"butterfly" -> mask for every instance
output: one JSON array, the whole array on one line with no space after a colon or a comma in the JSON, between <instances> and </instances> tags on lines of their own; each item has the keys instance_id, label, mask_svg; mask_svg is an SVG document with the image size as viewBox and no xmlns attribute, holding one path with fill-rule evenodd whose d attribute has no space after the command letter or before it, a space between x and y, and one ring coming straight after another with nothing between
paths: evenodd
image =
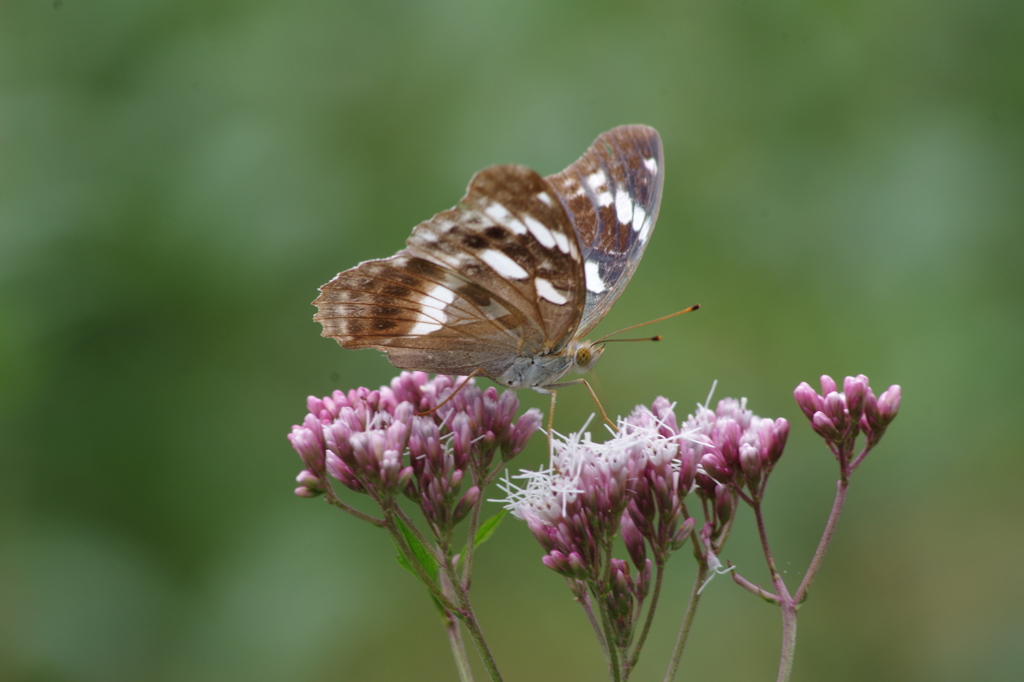
<instances>
[{"instance_id":1,"label":"butterfly","mask_svg":"<svg viewBox=\"0 0 1024 682\"><path fill-rule=\"evenodd\" d=\"M663 185L663 150L658 132L647 126L628 124L601 134L580 159L559 173L545 177L522 165L495 165L476 173L460 203L415 227L404 248L389 258L366 261L340 274L320 288L315 319L323 325L322 336L334 338L346 349L375 348L384 352L396 368L448 374L484 376L508 388L532 388L543 393L577 381L559 382L570 370L585 373L597 362L604 348L582 339L605 316L632 276L649 241L657 217Z\"/></svg>"}]
</instances>

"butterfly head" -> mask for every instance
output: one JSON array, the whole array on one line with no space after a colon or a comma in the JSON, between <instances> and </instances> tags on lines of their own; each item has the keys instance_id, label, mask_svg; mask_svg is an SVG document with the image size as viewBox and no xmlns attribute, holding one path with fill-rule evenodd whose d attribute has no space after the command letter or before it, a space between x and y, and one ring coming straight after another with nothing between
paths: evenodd
<instances>
[{"instance_id":1,"label":"butterfly head","mask_svg":"<svg viewBox=\"0 0 1024 682\"><path fill-rule=\"evenodd\" d=\"M573 367L577 373L585 373L590 371L596 364L602 354L604 349L604 345L596 345L589 341L583 341L576 346L573 352Z\"/></svg>"}]
</instances>

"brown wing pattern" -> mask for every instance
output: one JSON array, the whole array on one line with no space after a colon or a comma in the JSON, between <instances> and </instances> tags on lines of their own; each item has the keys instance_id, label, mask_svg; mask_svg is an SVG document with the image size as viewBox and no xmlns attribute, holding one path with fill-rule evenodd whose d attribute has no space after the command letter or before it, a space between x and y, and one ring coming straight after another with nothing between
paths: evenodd
<instances>
[{"instance_id":1,"label":"brown wing pattern","mask_svg":"<svg viewBox=\"0 0 1024 682\"><path fill-rule=\"evenodd\" d=\"M573 222L582 252L587 296L578 335L586 334L607 312L624 289L638 264L652 232L658 213L664 177L662 144L658 132L648 126L630 125L618 127L601 135L580 159L560 173L548 177Z\"/></svg>"},{"instance_id":2,"label":"brown wing pattern","mask_svg":"<svg viewBox=\"0 0 1024 682\"><path fill-rule=\"evenodd\" d=\"M340 274L321 288L315 319L324 325L323 335L333 337L345 348L373 347L387 352L392 363L401 368L464 374L479 369L492 378L501 374L518 355L538 355L560 349L571 339L581 320L584 285L581 255L573 227L551 186L534 172L519 165L494 166L476 174L460 204L415 227L405 249L388 259L368 261Z\"/></svg>"}]
</instances>

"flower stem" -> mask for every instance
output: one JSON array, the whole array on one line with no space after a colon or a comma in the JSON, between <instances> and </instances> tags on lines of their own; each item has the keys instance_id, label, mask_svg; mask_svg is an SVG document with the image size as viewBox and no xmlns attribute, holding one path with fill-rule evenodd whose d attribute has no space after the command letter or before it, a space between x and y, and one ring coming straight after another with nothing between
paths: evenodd
<instances>
[{"instance_id":1,"label":"flower stem","mask_svg":"<svg viewBox=\"0 0 1024 682\"><path fill-rule=\"evenodd\" d=\"M758 585L755 585L743 577L734 570L732 574L733 581L753 594L769 602L776 604L780 603L779 597L772 593L765 590Z\"/></svg>"},{"instance_id":2,"label":"flower stem","mask_svg":"<svg viewBox=\"0 0 1024 682\"><path fill-rule=\"evenodd\" d=\"M606 601L603 594L594 594L598 601L599 610L606 640L608 644L609 662L609 675L613 682L622 682L621 665L619 657L620 652L615 633L607 607ZM602 583L607 585L607 580Z\"/></svg>"},{"instance_id":3,"label":"flower stem","mask_svg":"<svg viewBox=\"0 0 1024 682\"><path fill-rule=\"evenodd\" d=\"M368 522L377 527L385 527L386 523L381 520L357 510L339 499L330 487L327 487L325 491L325 500L330 504L340 509L361 520Z\"/></svg>"},{"instance_id":4,"label":"flower stem","mask_svg":"<svg viewBox=\"0 0 1024 682\"><path fill-rule=\"evenodd\" d=\"M791 596L781 576L776 567L767 536L761 504L761 498L757 497L753 506L759 534L764 554L768 565L782 615L783 628L779 670L777 682L787 682L791 676L795 654L797 623L797 609L799 601Z\"/></svg>"},{"instance_id":5,"label":"flower stem","mask_svg":"<svg viewBox=\"0 0 1024 682\"><path fill-rule=\"evenodd\" d=\"M459 676L460 682L473 682L473 678L460 628L459 622L451 612L446 612L446 629L452 653Z\"/></svg>"},{"instance_id":6,"label":"flower stem","mask_svg":"<svg viewBox=\"0 0 1024 682\"><path fill-rule=\"evenodd\" d=\"M832 510L821 539L803 580L794 596L794 600L798 604L804 600L828 549L843 508L848 490L849 478L844 476L837 484L837 491Z\"/></svg>"},{"instance_id":7,"label":"flower stem","mask_svg":"<svg viewBox=\"0 0 1024 682\"><path fill-rule=\"evenodd\" d=\"M631 670L635 667L643 645L646 639L653 621L654 613L659 599L661 586L663 579L663 563L659 561L656 565L656 574L654 587L651 595L651 599L643 628L634 648L632 656L629 658L628 663L627 671Z\"/></svg>"},{"instance_id":8,"label":"flower stem","mask_svg":"<svg viewBox=\"0 0 1024 682\"><path fill-rule=\"evenodd\" d=\"M469 597L468 584L461 581L450 557L446 557L440 567L446 581L454 593L455 600L458 604L458 609L455 613L462 619L474 642L483 663L490 677L493 682L501 682L502 678L479 625Z\"/></svg>"},{"instance_id":9,"label":"flower stem","mask_svg":"<svg viewBox=\"0 0 1024 682\"><path fill-rule=\"evenodd\" d=\"M606 664L610 667L610 656L607 643L604 634L591 606L591 601L585 586L582 590L582 595L576 599L581 605L585 612L601 648ZM573 589L571 584L569 588ZM567 582L571 579L567 578Z\"/></svg>"},{"instance_id":10,"label":"flower stem","mask_svg":"<svg viewBox=\"0 0 1024 682\"><path fill-rule=\"evenodd\" d=\"M475 542L482 505L484 500L484 496L480 494L470 513L465 550L465 555L463 558L463 569L461 578L461 582L463 589L468 590L470 585L473 565L473 560L475 553Z\"/></svg>"},{"instance_id":11,"label":"flower stem","mask_svg":"<svg viewBox=\"0 0 1024 682\"><path fill-rule=\"evenodd\" d=\"M464 601L464 608L463 615L466 626L477 647L478 652L492 682L501 682L502 678L492 654L489 649L473 610L468 600L468 595L460 588L456 588L460 595L460 601Z\"/></svg>"},{"instance_id":12,"label":"flower stem","mask_svg":"<svg viewBox=\"0 0 1024 682\"><path fill-rule=\"evenodd\" d=\"M788 597L780 604L781 608L783 624L782 645L779 670L777 682L787 682L790 678L792 671L795 652L797 624L797 605L792 598Z\"/></svg>"},{"instance_id":13,"label":"flower stem","mask_svg":"<svg viewBox=\"0 0 1024 682\"><path fill-rule=\"evenodd\" d=\"M691 626L700 597L700 590L707 576L708 568L706 560L699 563L684 619L664 678L664 682L672 682L676 674Z\"/></svg>"}]
</instances>

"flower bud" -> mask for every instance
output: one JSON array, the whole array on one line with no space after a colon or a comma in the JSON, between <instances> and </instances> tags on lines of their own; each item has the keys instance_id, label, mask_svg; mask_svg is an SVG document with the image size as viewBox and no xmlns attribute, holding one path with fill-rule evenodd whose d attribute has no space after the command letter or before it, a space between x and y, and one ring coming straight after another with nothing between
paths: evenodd
<instances>
[{"instance_id":1,"label":"flower bud","mask_svg":"<svg viewBox=\"0 0 1024 682\"><path fill-rule=\"evenodd\" d=\"M846 377L844 380L844 387L843 391L846 401L850 419L852 423L859 424L860 418L862 414L865 400L868 382L864 375L859 375L856 377Z\"/></svg>"},{"instance_id":2,"label":"flower bud","mask_svg":"<svg viewBox=\"0 0 1024 682\"><path fill-rule=\"evenodd\" d=\"M700 463L701 468L712 478L716 481L726 481L730 479L732 475L732 471L722 455L716 449L708 452L701 458Z\"/></svg>"},{"instance_id":3,"label":"flower bud","mask_svg":"<svg viewBox=\"0 0 1024 682\"><path fill-rule=\"evenodd\" d=\"M312 472L304 469L297 475L296 480L300 485L314 490L319 488L320 484L319 478Z\"/></svg>"},{"instance_id":4,"label":"flower bud","mask_svg":"<svg viewBox=\"0 0 1024 682\"><path fill-rule=\"evenodd\" d=\"M757 492L762 478L761 461L760 452L751 444L745 443L740 446L740 464L744 479L750 492Z\"/></svg>"},{"instance_id":5,"label":"flower bud","mask_svg":"<svg viewBox=\"0 0 1024 682\"><path fill-rule=\"evenodd\" d=\"M838 439L840 435L833 422L824 413L819 411L814 414L812 420L812 428L821 436L827 440L832 441Z\"/></svg>"},{"instance_id":6,"label":"flower bud","mask_svg":"<svg viewBox=\"0 0 1024 682\"><path fill-rule=\"evenodd\" d=\"M894 419L898 411L901 401L901 387L898 385L891 385L878 399L879 421L881 425L886 426Z\"/></svg>"},{"instance_id":7,"label":"flower bud","mask_svg":"<svg viewBox=\"0 0 1024 682\"><path fill-rule=\"evenodd\" d=\"M822 411L824 407L824 403L821 397L805 382L801 382L794 391L794 397L798 405L810 421L815 412Z\"/></svg>"},{"instance_id":8,"label":"flower bud","mask_svg":"<svg viewBox=\"0 0 1024 682\"><path fill-rule=\"evenodd\" d=\"M643 567L638 567L638 574L634 590L635 598L642 601L646 596L651 583L652 563L648 558Z\"/></svg>"},{"instance_id":9,"label":"flower bud","mask_svg":"<svg viewBox=\"0 0 1024 682\"><path fill-rule=\"evenodd\" d=\"M847 422L846 402L843 395L834 391L826 395L824 399L825 405L824 413L832 422L837 432L841 432L845 430Z\"/></svg>"},{"instance_id":10,"label":"flower bud","mask_svg":"<svg viewBox=\"0 0 1024 682\"><path fill-rule=\"evenodd\" d=\"M644 567L646 560L646 545L643 537L631 517L630 513L627 512L622 515L620 526L622 538L626 548L635 566L640 570Z\"/></svg>"},{"instance_id":11,"label":"flower bud","mask_svg":"<svg viewBox=\"0 0 1024 682\"><path fill-rule=\"evenodd\" d=\"M829 375L823 375L820 377L821 389L822 387L821 395L825 396L832 392L837 392L837 386L834 380Z\"/></svg>"},{"instance_id":12,"label":"flower bud","mask_svg":"<svg viewBox=\"0 0 1024 682\"><path fill-rule=\"evenodd\" d=\"M347 487L359 493L365 493L366 489L354 474L349 466L340 458L332 452L329 452L326 460L326 469L329 475L339 481Z\"/></svg>"},{"instance_id":13,"label":"flower bud","mask_svg":"<svg viewBox=\"0 0 1024 682\"><path fill-rule=\"evenodd\" d=\"M293 426L292 431L287 437L307 468L317 474L324 472L326 451L322 427L319 421L311 415L307 415L302 426Z\"/></svg>"},{"instance_id":14,"label":"flower bud","mask_svg":"<svg viewBox=\"0 0 1024 682\"><path fill-rule=\"evenodd\" d=\"M768 459L773 466L780 458L783 452L788 438L789 428L789 421L783 418L777 418L774 423L772 444L768 449Z\"/></svg>"},{"instance_id":15,"label":"flower bud","mask_svg":"<svg viewBox=\"0 0 1024 682\"><path fill-rule=\"evenodd\" d=\"M735 507L735 501L727 485L720 484L716 486L715 495L715 509L716 515L720 523L723 523L730 519Z\"/></svg>"},{"instance_id":16,"label":"flower bud","mask_svg":"<svg viewBox=\"0 0 1024 682\"><path fill-rule=\"evenodd\" d=\"M521 452L525 447L526 443L533 434L540 428L542 421L542 413L536 408L529 408L517 421L511 435L507 449L503 451L502 461L507 461L511 459Z\"/></svg>"},{"instance_id":17,"label":"flower bud","mask_svg":"<svg viewBox=\"0 0 1024 682\"><path fill-rule=\"evenodd\" d=\"M319 418L321 413L328 411L323 400L311 395L307 397L307 409L310 414Z\"/></svg>"},{"instance_id":18,"label":"flower bud","mask_svg":"<svg viewBox=\"0 0 1024 682\"><path fill-rule=\"evenodd\" d=\"M549 568L566 577L575 577L575 571L571 565L568 557L557 550L553 550L542 557L542 563Z\"/></svg>"},{"instance_id":19,"label":"flower bud","mask_svg":"<svg viewBox=\"0 0 1024 682\"><path fill-rule=\"evenodd\" d=\"M681 548L689 538L695 526L695 519L691 517L686 519L675 533L671 542L670 550L675 551Z\"/></svg>"},{"instance_id":20,"label":"flower bud","mask_svg":"<svg viewBox=\"0 0 1024 682\"><path fill-rule=\"evenodd\" d=\"M453 524L457 524L463 520L480 498L480 489L476 486L471 486L459 501L455 509L453 516Z\"/></svg>"}]
</instances>

